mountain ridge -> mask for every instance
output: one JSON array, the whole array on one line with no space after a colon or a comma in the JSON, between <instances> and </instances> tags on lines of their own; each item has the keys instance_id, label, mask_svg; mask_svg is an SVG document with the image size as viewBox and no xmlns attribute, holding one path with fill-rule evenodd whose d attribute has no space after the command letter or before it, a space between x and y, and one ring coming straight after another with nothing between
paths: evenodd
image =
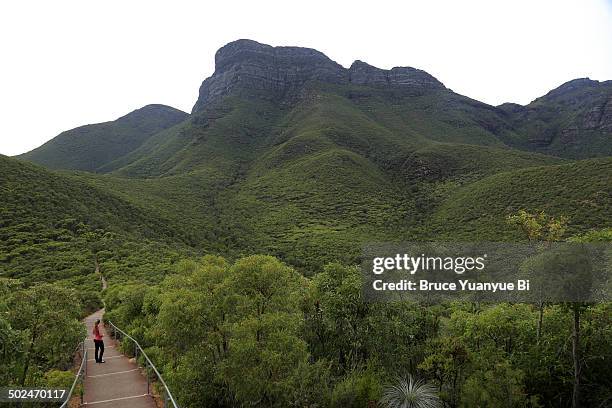
<instances>
[{"instance_id":1,"label":"mountain ridge","mask_svg":"<svg viewBox=\"0 0 612 408\"><path fill-rule=\"evenodd\" d=\"M202 164L197 155L189 152L204 149L199 156L215 160L223 155L211 156L212 152L228 141L228 137L216 136L215 146L203 147L221 123L232 124L223 131L225 135L242 134L241 145L256 143L248 134L265 132L267 140L279 139L270 132L282 132L283 116L319 100L335 98L339 104L346 100L380 125L407 140L422 140L413 150L431 142L497 145L572 159L612 155L612 144L608 143L612 127L612 81L599 82L585 78L568 81L527 105L503 104L495 107L455 93L425 71L409 67L399 67L383 70L356 59L347 69L315 49L298 47L275 47L250 40L243 39L228 43L215 53L215 72L203 81L191 115L181 112L179 118L144 135L136 130L139 136L131 143L119 149L96 146L91 137L80 144L65 145L66 135L103 125L89 125L66 132L35 150L18 157L51 167L148 177L176 173ZM103 126L97 136L102 140L116 131ZM125 144L128 138L114 138L112 144ZM389 115L403 116L390 121ZM265 149L265 144L258 143L258 149ZM239 116L253 118L244 121Z\"/></svg>"},{"instance_id":2,"label":"mountain ridge","mask_svg":"<svg viewBox=\"0 0 612 408\"><path fill-rule=\"evenodd\" d=\"M54 169L65 169L89 171L97 172L104 166L137 148L151 136L186 119L188 114L170 106L159 104L150 104L126 114L114 120L100 123L86 125L62 132L57 136L39 147L16 157L22 159L44 165Z\"/></svg>"},{"instance_id":3,"label":"mountain ridge","mask_svg":"<svg viewBox=\"0 0 612 408\"><path fill-rule=\"evenodd\" d=\"M199 95L191 113L200 112L205 105L231 93L238 86L252 88L257 90L270 89L283 93L298 88L308 81L314 80L332 84L350 84L380 86L410 86L444 88L443 84L424 71L409 67L395 67L390 70L379 69L357 59L348 70L321 52L310 48L296 47L274 47L251 40L241 39L229 43L219 49L215 55L215 72L201 84Z\"/></svg>"}]
</instances>

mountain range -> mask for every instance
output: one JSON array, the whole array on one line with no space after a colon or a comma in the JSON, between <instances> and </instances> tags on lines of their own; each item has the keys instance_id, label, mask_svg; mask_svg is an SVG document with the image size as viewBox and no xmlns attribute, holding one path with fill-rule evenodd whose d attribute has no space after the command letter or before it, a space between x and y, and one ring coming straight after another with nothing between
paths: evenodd
<instances>
[{"instance_id":1,"label":"mountain range","mask_svg":"<svg viewBox=\"0 0 612 408\"><path fill-rule=\"evenodd\" d=\"M220 253L230 257L254 253L271 253L311 275L329 261L358 262L361 245L370 241L449 239L494 240L518 239L517 232L505 224L505 216L522 208L569 216L571 235L610 227L612 159L612 81L571 80L525 106L508 103L495 107L458 94L423 70L406 67L383 70L357 60L347 69L316 50L296 47L274 47L249 40L239 40L223 46L215 55L215 72L201 84L197 101L189 114L167 106L151 104L110 122L68 130L36 149L15 158L0 157L3 220L0 226L4 256L0 260L0 275L23 276L28 263L20 251L25 241L38 246L39 267L46 271L58 270L52 259L59 237L67 234L80 243L78 229L65 227L80 222L90 231L112 232L118 249L102 265L129 280L129 270L141 261L153 268L180 253ZM81 269L72 267L66 275L75 280L88 267L85 259ZM159 261L152 261L145 255L154 246ZM69 260L72 252L70 245L63 245Z\"/></svg>"}]
</instances>

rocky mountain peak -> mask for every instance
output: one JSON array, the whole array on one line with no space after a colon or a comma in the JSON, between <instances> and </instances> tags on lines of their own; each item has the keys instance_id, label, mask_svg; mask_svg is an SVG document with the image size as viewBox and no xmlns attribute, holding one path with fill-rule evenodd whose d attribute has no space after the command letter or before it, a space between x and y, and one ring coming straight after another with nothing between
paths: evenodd
<instances>
[{"instance_id":1,"label":"rocky mountain peak","mask_svg":"<svg viewBox=\"0 0 612 408\"><path fill-rule=\"evenodd\" d=\"M422 70L410 67L394 67L389 72L389 80L391 85L402 86L414 86L441 89L446 88L443 84L430 74Z\"/></svg>"},{"instance_id":2,"label":"rocky mountain peak","mask_svg":"<svg viewBox=\"0 0 612 408\"><path fill-rule=\"evenodd\" d=\"M600 84L600 82L589 78L577 78L564 83L558 87L552 90L542 97L543 98L552 99L566 96L574 93L583 91L598 87Z\"/></svg>"},{"instance_id":3,"label":"rocky mountain peak","mask_svg":"<svg viewBox=\"0 0 612 408\"><path fill-rule=\"evenodd\" d=\"M297 47L275 47L250 40L243 39L229 43L218 50L215 56L215 73L203 82L200 88L199 97L194 107L193 112L199 111L204 105L235 90L250 92L264 90L284 93L297 90L308 81L313 80L332 83L341 83L346 81L346 70L340 65L330 59L322 53L313 49Z\"/></svg>"},{"instance_id":4,"label":"rocky mountain peak","mask_svg":"<svg viewBox=\"0 0 612 408\"><path fill-rule=\"evenodd\" d=\"M229 43L218 50L215 55L215 73L222 72L232 68L234 64L253 62L257 61L274 63L279 65L286 64L293 64L297 65L310 64L330 64L341 69L342 67L331 60L322 53L314 49L299 47L275 47L247 39L241 39Z\"/></svg>"},{"instance_id":5,"label":"rocky mountain peak","mask_svg":"<svg viewBox=\"0 0 612 408\"><path fill-rule=\"evenodd\" d=\"M282 96L295 95L307 81L317 81L336 84L353 84L372 86L407 86L432 89L444 89L444 85L426 72L411 67L397 67L390 70L385 70L371 66L361 61L355 61L348 70L315 49L285 46L275 47L246 39L229 42L215 53L215 72L201 84L199 97L191 112L200 111L204 106L236 91L248 95L262 91L272 91Z\"/></svg>"},{"instance_id":6,"label":"rocky mountain peak","mask_svg":"<svg viewBox=\"0 0 612 408\"><path fill-rule=\"evenodd\" d=\"M437 89L445 89L444 85L433 76L424 71L410 67L395 67L390 70L381 69L368 64L360 60L355 60L349 69L349 81L354 84L376 86L380 85L389 86L410 86L422 88Z\"/></svg>"},{"instance_id":7,"label":"rocky mountain peak","mask_svg":"<svg viewBox=\"0 0 612 408\"><path fill-rule=\"evenodd\" d=\"M352 83L364 85L389 85L388 71L370 65L360 60L355 60L349 69L349 81Z\"/></svg>"}]
</instances>

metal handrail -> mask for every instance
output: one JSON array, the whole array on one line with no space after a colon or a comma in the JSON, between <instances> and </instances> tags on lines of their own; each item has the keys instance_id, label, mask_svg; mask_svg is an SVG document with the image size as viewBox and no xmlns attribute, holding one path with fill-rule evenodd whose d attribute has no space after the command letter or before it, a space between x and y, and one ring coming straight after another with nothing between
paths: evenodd
<instances>
[{"instance_id":1,"label":"metal handrail","mask_svg":"<svg viewBox=\"0 0 612 408\"><path fill-rule=\"evenodd\" d=\"M110 321L107 321L113 330L113 334L114 338L117 338L117 332L121 333L124 336L131 340L136 346L135 351L135 357L138 362L138 349L144 358L146 367L145 366L147 381L147 393L150 394L149 387L150 387L149 378L149 367L153 370L162 385L163 385L165 393L164 402L164 408L168 408L168 402L171 402L174 408L179 408L179 406L174 398L171 393L168 387L157 369L138 342L132 337L116 326Z\"/></svg>"},{"instance_id":2,"label":"metal handrail","mask_svg":"<svg viewBox=\"0 0 612 408\"><path fill-rule=\"evenodd\" d=\"M83 351L82 356L82 360L79 369L76 374L76 376L65 400L60 408L64 408L68 407L69 402L76 387L77 383L81 382L82 384L86 375L87 367L87 355L88 351L85 345L85 339L77 347L77 348L81 347ZM83 394L81 391L81 405L83 402Z\"/></svg>"}]
</instances>

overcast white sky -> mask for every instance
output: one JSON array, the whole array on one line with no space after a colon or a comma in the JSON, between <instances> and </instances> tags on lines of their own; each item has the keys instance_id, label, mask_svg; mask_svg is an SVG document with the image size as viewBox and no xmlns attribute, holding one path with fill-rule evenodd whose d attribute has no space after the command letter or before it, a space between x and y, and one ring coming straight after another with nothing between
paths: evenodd
<instances>
[{"instance_id":1,"label":"overcast white sky","mask_svg":"<svg viewBox=\"0 0 612 408\"><path fill-rule=\"evenodd\" d=\"M0 2L0 154L12 155L31 150L64 130L85 124L111 120L149 103L163 103L189 112L195 100L200 82L214 72L214 52L226 43L239 38L248 38L273 45L294 45L316 48L347 68L355 58L379 67L412 66L426 70L454 91L494 105L507 101L525 104L571 78L584 77L600 80L612 79L612 1L597 0L427 1L355 1L311 0L306 2L276 1L228 1L44 0L40 1L21 0Z\"/></svg>"}]
</instances>

